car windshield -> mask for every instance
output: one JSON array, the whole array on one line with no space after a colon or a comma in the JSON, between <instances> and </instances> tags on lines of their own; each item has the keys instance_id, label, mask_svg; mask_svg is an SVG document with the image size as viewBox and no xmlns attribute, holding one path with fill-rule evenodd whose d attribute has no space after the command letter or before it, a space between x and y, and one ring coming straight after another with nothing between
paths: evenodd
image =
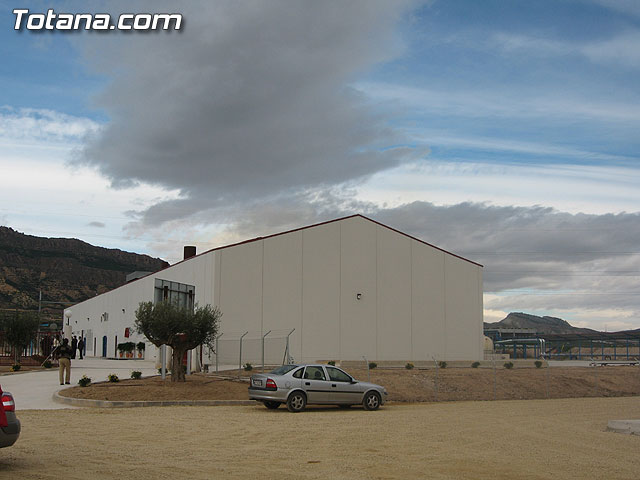
<instances>
[{"instance_id":1,"label":"car windshield","mask_svg":"<svg viewBox=\"0 0 640 480\"><path fill-rule=\"evenodd\" d=\"M298 367L298 365L284 365L282 366L277 368L271 371L270 373L276 375L283 375L294 369Z\"/></svg>"}]
</instances>

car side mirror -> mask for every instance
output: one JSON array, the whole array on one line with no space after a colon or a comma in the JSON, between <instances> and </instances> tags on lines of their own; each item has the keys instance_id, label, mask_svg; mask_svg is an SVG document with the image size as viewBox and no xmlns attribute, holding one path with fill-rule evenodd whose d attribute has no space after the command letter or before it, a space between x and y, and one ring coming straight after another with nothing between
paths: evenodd
<instances>
[{"instance_id":1,"label":"car side mirror","mask_svg":"<svg viewBox=\"0 0 640 480\"><path fill-rule=\"evenodd\" d=\"M350 383L353 384L359 383L354 379L352 379Z\"/></svg>"}]
</instances>

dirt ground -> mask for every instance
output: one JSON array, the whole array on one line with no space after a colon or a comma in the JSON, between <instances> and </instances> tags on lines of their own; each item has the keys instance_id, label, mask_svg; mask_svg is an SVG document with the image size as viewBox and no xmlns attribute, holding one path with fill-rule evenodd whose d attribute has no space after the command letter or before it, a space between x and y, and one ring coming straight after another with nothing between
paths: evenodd
<instances>
[{"instance_id":1,"label":"dirt ground","mask_svg":"<svg viewBox=\"0 0 640 480\"><path fill-rule=\"evenodd\" d=\"M15 446L0 450L0 479L95 479L134 478L138 480L177 479L259 478L264 479L492 479L637 479L640 437L606 432L607 421L611 419L640 418L640 400L634 397L487 402L448 402L424 404L389 404L374 413L361 409L311 408L299 414L293 414L282 408L272 411L260 406L212 407L162 407L114 409L25 410L19 413L23 428L21 437Z\"/></svg>"},{"instance_id":2,"label":"dirt ground","mask_svg":"<svg viewBox=\"0 0 640 480\"><path fill-rule=\"evenodd\" d=\"M491 369L453 368L439 369L436 376L436 370L375 369L370 371L372 382L386 386L391 401L416 402L473 400L490 400L497 399L534 399L640 395L640 368L627 366L586 368L572 367L504 369ZM223 380L220 376L200 374L188 376L187 382L175 384L157 377L138 380L124 380L117 383L97 383L85 388L79 387L62 390L61 395L82 398L117 401L128 400L200 400L231 399L246 400L248 384L237 379L237 371L227 372L227 376L236 380ZM368 377L367 370L349 369L355 377L366 381ZM242 372L245 381L249 374Z\"/></svg>"}]
</instances>

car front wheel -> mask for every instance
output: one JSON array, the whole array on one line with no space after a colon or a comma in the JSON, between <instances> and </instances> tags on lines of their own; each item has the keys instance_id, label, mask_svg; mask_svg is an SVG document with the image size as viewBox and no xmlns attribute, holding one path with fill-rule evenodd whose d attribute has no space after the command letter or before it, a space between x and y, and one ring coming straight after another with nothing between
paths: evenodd
<instances>
[{"instance_id":1,"label":"car front wheel","mask_svg":"<svg viewBox=\"0 0 640 480\"><path fill-rule=\"evenodd\" d=\"M280 402L272 401L265 401L264 404L268 409L276 409L280 406Z\"/></svg>"},{"instance_id":2,"label":"car front wheel","mask_svg":"<svg viewBox=\"0 0 640 480\"><path fill-rule=\"evenodd\" d=\"M363 400L363 405L365 409L370 411L377 410L380 405L380 396L375 392L368 392L365 396Z\"/></svg>"},{"instance_id":3,"label":"car front wheel","mask_svg":"<svg viewBox=\"0 0 640 480\"><path fill-rule=\"evenodd\" d=\"M290 395L287 401L287 407L290 412L296 413L301 411L305 408L306 404L306 397L304 393L300 392L295 392Z\"/></svg>"}]
</instances>

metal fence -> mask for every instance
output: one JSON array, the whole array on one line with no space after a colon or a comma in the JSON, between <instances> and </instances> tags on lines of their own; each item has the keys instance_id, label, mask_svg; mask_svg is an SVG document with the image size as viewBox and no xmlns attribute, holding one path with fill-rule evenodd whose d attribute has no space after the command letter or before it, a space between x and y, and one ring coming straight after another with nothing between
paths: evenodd
<instances>
[{"instance_id":1,"label":"metal fence","mask_svg":"<svg viewBox=\"0 0 640 480\"><path fill-rule=\"evenodd\" d=\"M36 336L20 354L24 363L28 363L28 359L33 359L33 363L37 363L50 355L54 346L54 340L57 336L57 332L47 331L38 331ZM0 363L13 362L16 353L11 345L7 342L3 332L0 332Z\"/></svg>"},{"instance_id":2,"label":"metal fence","mask_svg":"<svg viewBox=\"0 0 640 480\"><path fill-rule=\"evenodd\" d=\"M293 359L290 354L289 345L290 337L294 330L289 331L269 331L264 333L247 331L243 332L226 332L216 338L215 352L209 352L203 363L209 364L209 369L215 368L216 372L222 367L236 366L240 369L249 364L253 367L260 367L278 365L292 362Z\"/></svg>"}]
</instances>

